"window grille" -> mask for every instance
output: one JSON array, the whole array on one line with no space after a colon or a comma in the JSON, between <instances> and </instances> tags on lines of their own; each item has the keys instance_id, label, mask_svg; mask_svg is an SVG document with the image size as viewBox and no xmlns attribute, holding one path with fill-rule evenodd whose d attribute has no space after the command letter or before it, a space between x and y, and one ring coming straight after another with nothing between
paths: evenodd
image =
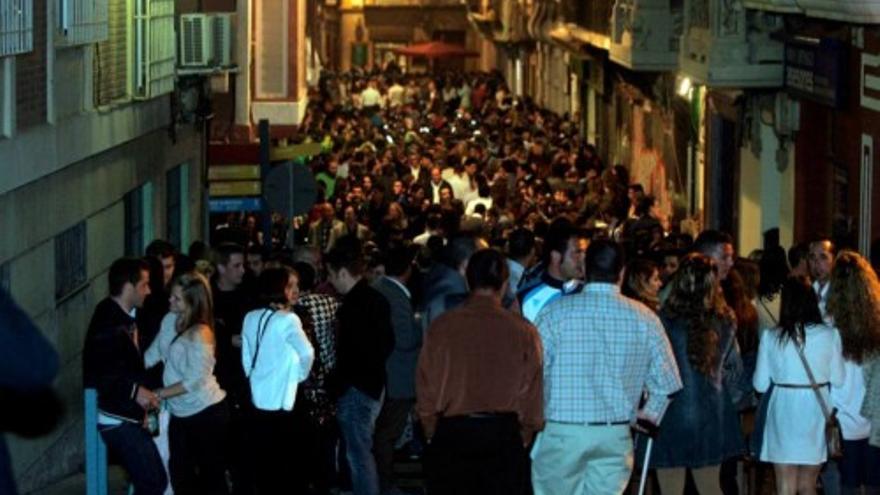
<instances>
[{"instance_id":1,"label":"window grille","mask_svg":"<svg viewBox=\"0 0 880 495\"><path fill-rule=\"evenodd\" d=\"M33 50L33 0L0 0L0 56L6 56L29 52Z\"/></svg>"},{"instance_id":2,"label":"window grille","mask_svg":"<svg viewBox=\"0 0 880 495\"><path fill-rule=\"evenodd\" d=\"M63 300L83 287L87 281L87 237L86 222L82 221L55 237L55 294L56 302Z\"/></svg>"}]
</instances>

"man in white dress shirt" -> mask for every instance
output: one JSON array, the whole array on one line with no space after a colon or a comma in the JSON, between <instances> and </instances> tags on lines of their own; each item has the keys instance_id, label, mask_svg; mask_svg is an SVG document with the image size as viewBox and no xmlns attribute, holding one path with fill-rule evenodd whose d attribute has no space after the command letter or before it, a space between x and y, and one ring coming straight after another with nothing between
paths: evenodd
<instances>
[{"instance_id":1,"label":"man in white dress shirt","mask_svg":"<svg viewBox=\"0 0 880 495\"><path fill-rule=\"evenodd\" d=\"M813 288L819 300L819 307L823 318L827 322L829 318L826 311L826 304L828 299L830 283L830 277L836 252L834 244L828 239L820 239L810 243L809 250L808 261L811 277L813 281Z\"/></svg>"},{"instance_id":2,"label":"man in white dress shirt","mask_svg":"<svg viewBox=\"0 0 880 495\"><path fill-rule=\"evenodd\" d=\"M826 238L820 238L810 243L808 254L808 265L812 281L812 286L817 296L820 310L823 320L830 325L833 325L832 319L828 314L826 309L830 286L830 276L832 271L836 249L832 241ZM829 460L822 469L821 476L824 493L828 495L840 495L840 473L835 461Z\"/></svg>"}]
</instances>

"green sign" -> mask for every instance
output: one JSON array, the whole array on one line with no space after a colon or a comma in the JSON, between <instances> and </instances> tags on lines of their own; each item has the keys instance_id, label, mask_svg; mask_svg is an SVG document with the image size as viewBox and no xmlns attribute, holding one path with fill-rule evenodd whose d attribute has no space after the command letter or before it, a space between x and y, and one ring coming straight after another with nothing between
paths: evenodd
<instances>
[{"instance_id":1,"label":"green sign","mask_svg":"<svg viewBox=\"0 0 880 495\"><path fill-rule=\"evenodd\" d=\"M352 46L351 58L351 62L352 66L359 67L366 67L368 60L368 43L353 43Z\"/></svg>"}]
</instances>

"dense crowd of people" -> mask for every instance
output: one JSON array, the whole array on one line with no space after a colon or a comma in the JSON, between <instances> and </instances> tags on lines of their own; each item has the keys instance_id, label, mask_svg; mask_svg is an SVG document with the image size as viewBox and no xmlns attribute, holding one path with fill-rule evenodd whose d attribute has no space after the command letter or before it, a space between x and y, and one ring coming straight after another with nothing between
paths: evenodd
<instances>
[{"instance_id":1,"label":"dense crowd of people","mask_svg":"<svg viewBox=\"0 0 880 495\"><path fill-rule=\"evenodd\" d=\"M736 256L732 237L663 211L621 165L606 166L570 121L513 95L495 74L407 75L394 71L324 76L301 126L301 139L321 143L325 152L309 161L319 186L318 199L309 215L287 220L276 214L265 232L255 215L231 215L212 231L211 246L196 241L185 254L163 240L152 242L142 259L122 258L109 268L109 297L96 307L84 348L84 385L98 389L100 434L130 475L136 494L164 494L168 482L177 494L401 493L394 472L395 454L421 459L427 494L621 494L632 480L634 464L646 462L661 493L739 493L738 464L771 465L777 493L847 493L880 493L880 283L868 260L823 238L785 248L771 243L745 258ZM167 410L169 457L163 460L148 427L155 410ZM842 431L842 454L829 457L828 424Z\"/></svg>"}]
</instances>

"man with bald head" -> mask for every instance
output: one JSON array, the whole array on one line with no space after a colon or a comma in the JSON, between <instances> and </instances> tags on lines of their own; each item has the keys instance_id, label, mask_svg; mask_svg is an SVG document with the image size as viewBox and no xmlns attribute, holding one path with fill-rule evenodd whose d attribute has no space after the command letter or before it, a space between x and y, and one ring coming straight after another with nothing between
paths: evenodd
<instances>
[{"instance_id":1,"label":"man with bald head","mask_svg":"<svg viewBox=\"0 0 880 495\"><path fill-rule=\"evenodd\" d=\"M328 252L331 246L331 235L334 228L341 228L342 222L335 217L335 211L333 205L329 202L324 202L319 205L319 210L322 218L311 224L309 231L309 245L323 253Z\"/></svg>"}]
</instances>

